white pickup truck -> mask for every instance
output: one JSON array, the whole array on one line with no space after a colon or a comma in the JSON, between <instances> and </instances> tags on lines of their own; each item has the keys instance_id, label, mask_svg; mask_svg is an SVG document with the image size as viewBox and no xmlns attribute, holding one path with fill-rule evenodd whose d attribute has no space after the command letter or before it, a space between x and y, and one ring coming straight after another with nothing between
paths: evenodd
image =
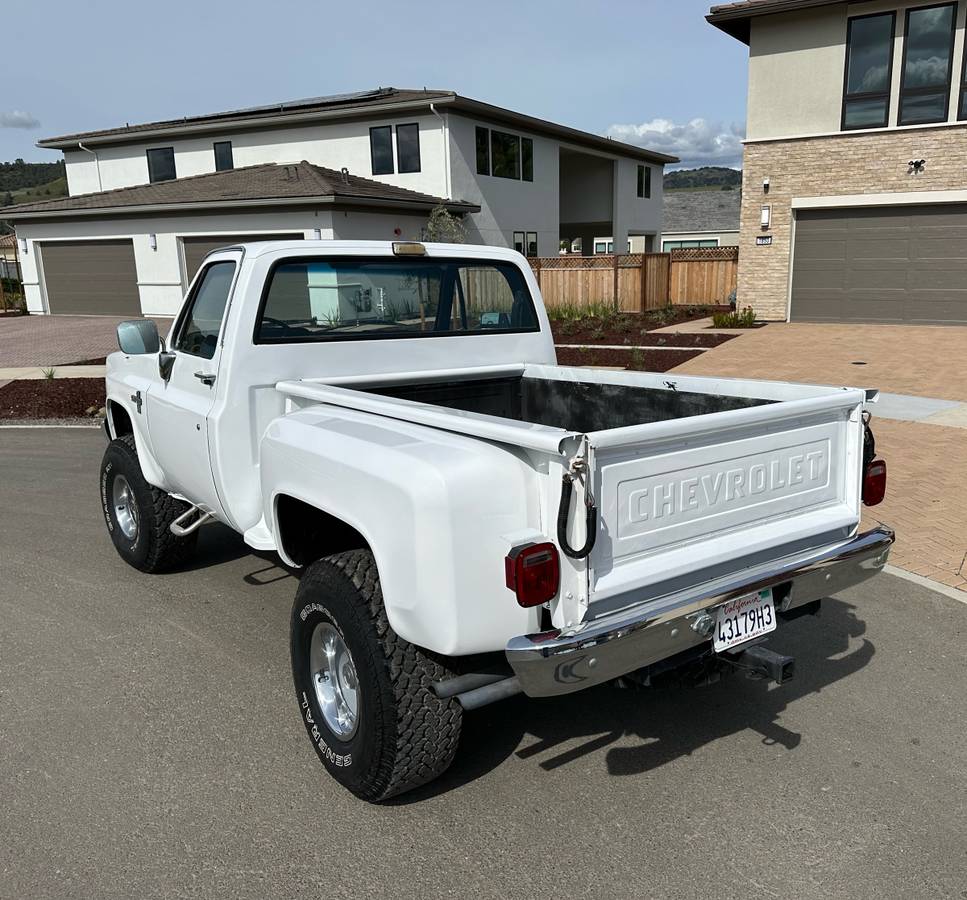
<instances>
[{"instance_id":1,"label":"white pickup truck","mask_svg":"<svg viewBox=\"0 0 967 900\"><path fill-rule=\"evenodd\" d=\"M817 611L820 599L872 576L885 565L894 534L884 526L859 534L861 506L882 500L887 469L875 455L865 409L876 393L848 388L559 367L537 284L526 261L514 252L488 247L405 243L292 241L253 243L219 250L207 256L165 341L149 319L123 323L107 368L107 446L99 485L106 525L121 558L146 573L174 568L187 559L200 526L218 520L240 533L247 544L303 571L291 617L291 660L298 706L312 744L332 776L360 797L375 802L426 783L451 765L464 712L515 694L544 698L611 681L645 685L672 671L698 679L734 669L783 682L792 676L793 661L762 646L765 635L800 615Z\"/></svg>"}]
</instances>

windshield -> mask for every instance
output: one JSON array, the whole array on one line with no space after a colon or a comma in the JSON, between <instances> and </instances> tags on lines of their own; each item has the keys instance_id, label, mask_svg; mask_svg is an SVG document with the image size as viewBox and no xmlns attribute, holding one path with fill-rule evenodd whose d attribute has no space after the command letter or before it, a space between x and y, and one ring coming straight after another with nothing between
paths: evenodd
<instances>
[{"instance_id":1,"label":"windshield","mask_svg":"<svg viewBox=\"0 0 967 900\"><path fill-rule=\"evenodd\" d=\"M255 331L256 343L300 342L329 340L426 337L471 334L528 332L540 330L533 302L521 269L511 263L475 260L375 259L354 258L343 260L285 260L272 268Z\"/></svg>"}]
</instances>

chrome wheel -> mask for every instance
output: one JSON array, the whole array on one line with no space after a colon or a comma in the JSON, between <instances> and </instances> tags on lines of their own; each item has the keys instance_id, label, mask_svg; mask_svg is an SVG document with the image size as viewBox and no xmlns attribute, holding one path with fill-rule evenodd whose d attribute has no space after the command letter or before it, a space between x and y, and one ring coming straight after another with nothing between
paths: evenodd
<instances>
[{"instance_id":1,"label":"chrome wheel","mask_svg":"<svg viewBox=\"0 0 967 900\"><path fill-rule=\"evenodd\" d=\"M134 493L127 479L122 475L117 475L113 481L112 496L115 518L119 527L126 538L133 541L137 537L139 526L138 509Z\"/></svg>"},{"instance_id":2,"label":"chrome wheel","mask_svg":"<svg viewBox=\"0 0 967 900\"><path fill-rule=\"evenodd\" d=\"M335 735L344 740L351 738L357 730L359 705L357 674L350 652L338 631L330 623L322 622L315 627L311 637L309 657L310 677L318 704L327 725Z\"/></svg>"}]
</instances>

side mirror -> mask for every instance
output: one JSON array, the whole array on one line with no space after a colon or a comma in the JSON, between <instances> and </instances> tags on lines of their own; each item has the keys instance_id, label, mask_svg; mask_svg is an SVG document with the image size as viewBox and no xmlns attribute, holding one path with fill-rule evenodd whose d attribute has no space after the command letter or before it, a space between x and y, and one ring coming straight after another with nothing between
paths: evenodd
<instances>
[{"instance_id":1,"label":"side mirror","mask_svg":"<svg viewBox=\"0 0 967 900\"><path fill-rule=\"evenodd\" d=\"M161 345L161 340L155 323L148 319L140 319L121 322L117 327L117 334L118 344L122 352L133 355L152 354L159 352Z\"/></svg>"}]
</instances>

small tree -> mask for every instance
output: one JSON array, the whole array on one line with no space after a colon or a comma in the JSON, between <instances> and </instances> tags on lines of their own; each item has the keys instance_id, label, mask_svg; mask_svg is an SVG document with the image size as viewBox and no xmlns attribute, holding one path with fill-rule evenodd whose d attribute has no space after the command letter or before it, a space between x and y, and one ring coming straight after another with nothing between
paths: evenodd
<instances>
[{"instance_id":1,"label":"small tree","mask_svg":"<svg viewBox=\"0 0 967 900\"><path fill-rule=\"evenodd\" d=\"M426 239L431 242L448 243L455 243L460 244L466 242L466 233L462 220L454 216L442 205L438 205L431 212L425 230Z\"/></svg>"}]
</instances>

